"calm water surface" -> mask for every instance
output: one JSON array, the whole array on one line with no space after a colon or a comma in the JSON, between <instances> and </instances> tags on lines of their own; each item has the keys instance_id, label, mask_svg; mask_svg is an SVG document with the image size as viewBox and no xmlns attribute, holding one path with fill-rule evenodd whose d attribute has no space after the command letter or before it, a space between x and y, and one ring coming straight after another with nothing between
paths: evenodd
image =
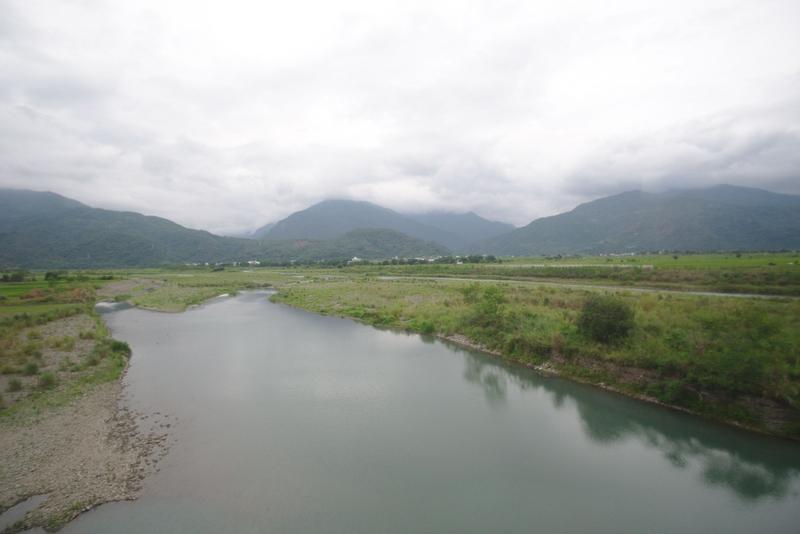
<instances>
[{"instance_id":1,"label":"calm water surface","mask_svg":"<svg viewBox=\"0 0 800 534\"><path fill-rule=\"evenodd\" d=\"M127 378L127 403L139 411L168 413L177 421L170 430L176 442L137 502L107 504L73 522L63 532L139 533L144 532L396 533L635 532L800 532L800 446L731 429L559 379L550 378L430 339L380 330L343 319L320 316L268 302L265 293L247 293L180 314L161 314L132 308L105 315L116 337L130 342L134 352Z\"/></svg>"}]
</instances>

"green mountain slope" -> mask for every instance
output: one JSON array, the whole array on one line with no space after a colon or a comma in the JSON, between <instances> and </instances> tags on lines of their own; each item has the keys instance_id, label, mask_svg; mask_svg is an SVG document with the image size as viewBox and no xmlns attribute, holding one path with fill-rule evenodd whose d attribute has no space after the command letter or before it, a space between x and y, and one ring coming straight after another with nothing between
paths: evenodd
<instances>
[{"instance_id":1,"label":"green mountain slope","mask_svg":"<svg viewBox=\"0 0 800 534\"><path fill-rule=\"evenodd\" d=\"M273 222L272 223L268 223L260 227L254 231L247 237L253 239L264 239L272 228L277 224Z\"/></svg>"},{"instance_id":2,"label":"green mountain slope","mask_svg":"<svg viewBox=\"0 0 800 534\"><path fill-rule=\"evenodd\" d=\"M368 260L375 259L425 257L444 255L449 253L448 249L435 243L423 241L392 230L382 229L356 229L337 238L328 240L278 240L262 241L266 255L262 257L268 261L288 262L292 261L301 262L348 259L355 257Z\"/></svg>"},{"instance_id":3,"label":"green mountain slope","mask_svg":"<svg viewBox=\"0 0 800 534\"><path fill-rule=\"evenodd\" d=\"M757 189L723 185L699 190L678 190L655 194L638 191L627 192L586 203L567 213L535 220L525 227L475 245L475 250L494 254L519 255L587 254L666 250L712 251L719 250L765 250L800 249L800 197L774 193Z\"/></svg>"},{"instance_id":4,"label":"green mountain slope","mask_svg":"<svg viewBox=\"0 0 800 534\"><path fill-rule=\"evenodd\" d=\"M183 263L224 262L258 259L274 261L287 257L300 261L312 261L326 259L348 259L354 256L369 258L417 256L444 253L444 249L398 233L366 232L358 233L336 242L317 242L301 244L264 241L217 236L205 231L189 229L162 218L94 208L52 193L0 189L0 267L59 268L148 266ZM292 248L303 251L292 256Z\"/></svg>"},{"instance_id":5,"label":"green mountain slope","mask_svg":"<svg viewBox=\"0 0 800 534\"><path fill-rule=\"evenodd\" d=\"M516 228L510 224L486 219L472 212L462 213L440 212L407 215L413 220L451 234L461 240L461 246L452 247L465 249L468 243L489 239L512 231Z\"/></svg>"},{"instance_id":6,"label":"green mountain slope","mask_svg":"<svg viewBox=\"0 0 800 534\"><path fill-rule=\"evenodd\" d=\"M267 239L334 239L356 229L386 229L393 230L424 241L432 241L449 248L457 249L463 245L463 240L457 236L429 225L423 224L389 209L368 202L348 200L326 200L291 215L275 224L263 237Z\"/></svg>"},{"instance_id":7,"label":"green mountain slope","mask_svg":"<svg viewBox=\"0 0 800 534\"><path fill-rule=\"evenodd\" d=\"M207 232L188 229L165 219L133 213L92 208L52 193L40 193L28 191L0 190L0 209L10 204L18 206L12 211L0 211L0 265L27 267L85 267L146 266L170 263L232 260L244 254L247 241L216 236Z\"/></svg>"}]
</instances>

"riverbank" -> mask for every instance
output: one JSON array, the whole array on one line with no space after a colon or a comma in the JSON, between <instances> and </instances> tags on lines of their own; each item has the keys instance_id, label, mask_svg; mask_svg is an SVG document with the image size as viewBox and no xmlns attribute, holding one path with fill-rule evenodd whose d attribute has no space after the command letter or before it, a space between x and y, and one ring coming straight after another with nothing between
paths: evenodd
<instances>
[{"instance_id":1,"label":"riverbank","mask_svg":"<svg viewBox=\"0 0 800 534\"><path fill-rule=\"evenodd\" d=\"M157 469L157 461L166 453L167 447L165 427L168 423L160 422L148 432L140 430L137 416L120 405L123 385L118 381L98 385L86 394L65 405L42 411L36 416L3 421L0 434L0 509L5 511L32 496L43 495L47 498L17 522L5 529L4 534L22 531L34 527L42 527L50 531L56 530L81 513L106 502L136 499L146 476Z\"/></svg>"},{"instance_id":2,"label":"riverbank","mask_svg":"<svg viewBox=\"0 0 800 534\"><path fill-rule=\"evenodd\" d=\"M779 432L775 432L764 428L750 425L735 420L710 417L706 414L680 406L663 402L655 397L642 394L631 388L627 388L622 384L613 385L584 378L579 374L570 374L569 369L564 369L561 364L566 363L548 360L538 364L527 362L522 359L510 357L496 350L491 349L471 340L466 336L459 334L452 335L436 335L436 337L459 346L493 356L508 362L531 369L545 376L564 378L572 381L597 387L606 391L672 410L691 415L704 418L752 432L791 440L800 442L800 437ZM637 377L641 380L645 378L646 370L630 368L626 369L616 369L616 374L622 376ZM790 411L782 417L773 418L773 426L779 429L779 425L797 416ZM590 368L596 364L590 361L585 361L577 364ZM781 407L771 403L772 412L781 411ZM650 376L649 380L656 380L656 377Z\"/></svg>"},{"instance_id":3,"label":"riverbank","mask_svg":"<svg viewBox=\"0 0 800 534\"><path fill-rule=\"evenodd\" d=\"M798 344L800 332L800 307L796 301L776 299L716 299L712 297L647 295L615 291L616 298L627 303L635 310L636 322L629 339L608 345L585 338L575 326L583 302L590 293L585 290L526 287L503 284L404 279L384 280L365 278L293 285L282 290L273 300L311 311L356 319L368 324L438 336L538 370L604 388L614 392L758 432L793 439L800 439Z\"/></svg>"},{"instance_id":4,"label":"riverbank","mask_svg":"<svg viewBox=\"0 0 800 534\"><path fill-rule=\"evenodd\" d=\"M79 279L55 283L40 281L4 287L15 312L0 319L0 460L0 532L15 532L35 527L56 530L82 512L102 503L135 498L146 475L152 471L166 448L165 421L146 426L139 416L128 411L121 402L123 387L121 380L127 368L130 351L127 344L112 339L102 320L92 308L96 295L95 290L107 280ZM130 287L135 281L121 281L120 288Z\"/></svg>"}]
</instances>

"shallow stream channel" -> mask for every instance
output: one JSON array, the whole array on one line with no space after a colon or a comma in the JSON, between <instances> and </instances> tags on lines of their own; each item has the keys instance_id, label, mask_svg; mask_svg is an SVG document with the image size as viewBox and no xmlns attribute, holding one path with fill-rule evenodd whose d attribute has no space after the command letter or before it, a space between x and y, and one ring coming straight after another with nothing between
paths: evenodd
<instances>
[{"instance_id":1,"label":"shallow stream channel","mask_svg":"<svg viewBox=\"0 0 800 534\"><path fill-rule=\"evenodd\" d=\"M168 414L174 443L155 474L146 479L142 496L137 501L106 504L79 517L61 532L304 533L491 533L800 532L800 444L756 435L565 380L548 377L433 338L378 329L344 319L318 315L269 302L269 292L248 292L175 314L123 309L103 314L115 338L127 341L133 350L123 401L139 414Z\"/></svg>"}]
</instances>

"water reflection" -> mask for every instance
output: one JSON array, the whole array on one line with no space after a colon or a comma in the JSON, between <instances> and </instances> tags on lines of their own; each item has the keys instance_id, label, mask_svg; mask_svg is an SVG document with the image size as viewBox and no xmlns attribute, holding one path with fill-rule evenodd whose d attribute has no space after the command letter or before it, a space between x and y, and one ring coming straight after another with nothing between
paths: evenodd
<instances>
[{"instance_id":1,"label":"water reflection","mask_svg":"<svg viewBox=\"0 0 800 534\"><path fill-rule=\"evenodd\" d=\"M458 349L464 358L464 380L481 387L489 405L496 408L506 403L508 383L513 383L521 390L538 390L546 392L554 407L558 409L574 406L581 420L584 434L595 443L609 446L633 438L648 447L658 449L669 464L676 469L685 469L694 463L699 466L703 481L707 486L724 488L743 501L752 502L767 499L780 500L792 494L792 484L800 475L800 447L796 443L758 436L695 417L661 408L561 379L544 377L532 371L481 354Z\"/></svg>"},{"instance_id":2,"label":"water reflection","mask_svg":"<svg viewBox=\"0 0 800 534\"><path fill-rule=\"evenodd\" d=\"M478 385L482 387L486 399L490 406L497 407L505 404L507 393L507 374L494 365L489 365L481 358L472 356L468 353L464 353L468 355L465 360L466 364L463 377L469 382Z\"/></svg>"}]
</instances>

